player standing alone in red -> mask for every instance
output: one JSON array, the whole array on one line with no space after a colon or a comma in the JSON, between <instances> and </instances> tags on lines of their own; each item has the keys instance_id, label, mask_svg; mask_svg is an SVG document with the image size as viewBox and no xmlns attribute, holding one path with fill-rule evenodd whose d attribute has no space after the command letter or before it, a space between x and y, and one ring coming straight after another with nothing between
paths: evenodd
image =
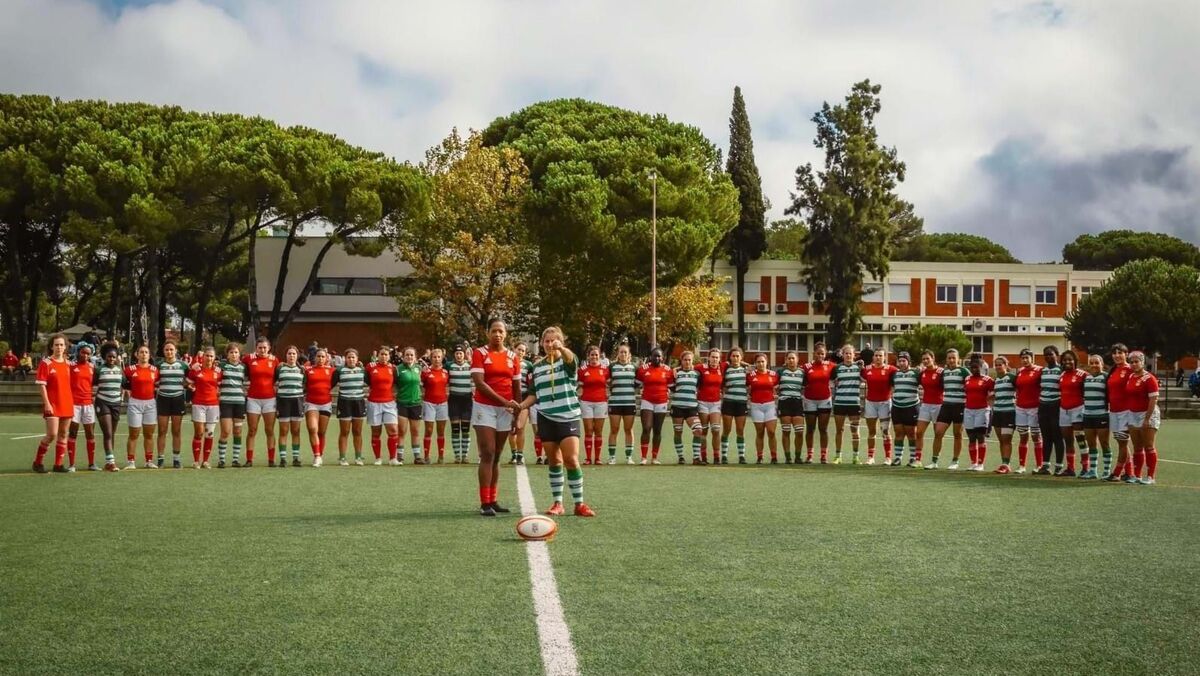
<instances>
[{"instance_id":1,"label":"player standing alone in red","mask_svg":"<svg viewBox=\"0 0 1200 676\"><path fill-rule=\"evenodd\" d=\"M480 459L478 471L480 515L491 517L511 511L498 503L498 490L500 454L514 426L514 416L519 412L520 404L514 399L519 391L522 366L515 353L503 346L508 330L503 320L493 319L488 328L488 346L472 350L472 375L475 385L472 425L476 433L477 447Z\"/></svg>"},{"instance_id":2,"label":"player standing alone in red","mask_svg":"<svg viewBox=\"0 0 1200 676\"><path fill-rule=\"evenodd\" d=\"M55 444L54 472L64 473L68 471L63 463L67 452L67 435L73 412L73 401L71 387L70 365L66 357L67 339L63 334L56 334L50 338L51 354L42 360L37 371L36 382L40 389L45 427L45 434L39 444L32 470L39 473L47 473L43 460L50 445Z\"/></svg>"}]
</instances>

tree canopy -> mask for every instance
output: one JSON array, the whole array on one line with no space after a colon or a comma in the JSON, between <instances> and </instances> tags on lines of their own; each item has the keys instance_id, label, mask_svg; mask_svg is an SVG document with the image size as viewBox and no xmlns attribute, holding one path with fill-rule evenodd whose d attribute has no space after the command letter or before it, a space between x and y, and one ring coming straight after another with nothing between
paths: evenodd
<instances>
[{"instance_id":1,"label":"tree canopy","mask_svg":"<svg viewBox=\"0 0 1200 676\"><path fill-rule=\"evenodd\" d=\"M1113 230L1095 234L1084 234L1064 246L1062 254L1064 262L1071 264L1077 269L1090 270L1114 270L1129 262L1149 258L1158 258L1170 263L1189 265L1200 270L1200 249L1194 244L1164 233Z\"/></svg>"},{"instance_id":2,"label":"tree canopy","mask_svg":"<svg viewBox=\"0 0 1200 676\"><path fill-rule=\"evenodd\" d=\"M912 238L894 251L891 260L900 261L945 262L993 263L1021 263L1006 248L984 237L962 233L922 233Z\"/></svg>"},{"instance_id":3,"label":"tree canopy","mask_svg":"<svg viewBox=\"0 0 1200 676\"><path fill-rule=\"evenodd\" d=\"M952 348L957 350L964 357L972 351L972 343L970 337L955 327L936 324L923 325L919 324L893 340L893 352L909 352L913 364L920 364L921 354L926 350L931 350L939 363L943 362L947 351Z\"/></svg>"},{"instance_id":4,"label":"tree canopy","mask_svg":"<svg viewBox=\"0 0 1200 676\"><path fill-rule=\"evenodd\" d=\"M786 218L772 221L766 231L767 243L766 257L770 259L800 261L803 255L804 243L808 233L808 228L803 222L794 218Z\"/></svg>"},{"instance_id":5,"label":"tree canopy","mask_svg":"<svg viewBox=\"0 0 1200 676\"><path fill-rule=\"evenodd\" d=\"M767 249L765 226L766 203L762 191L760 175L755 161L750 123L740 87L735 87L729 126L730 133L727 170L737 191L740 209L737 225L724 236L723 249L736 273L735 282L734 322L739 346L745 342L743 294L745 277L751 263L761 257Z\"/></svg>"}]
</instances>

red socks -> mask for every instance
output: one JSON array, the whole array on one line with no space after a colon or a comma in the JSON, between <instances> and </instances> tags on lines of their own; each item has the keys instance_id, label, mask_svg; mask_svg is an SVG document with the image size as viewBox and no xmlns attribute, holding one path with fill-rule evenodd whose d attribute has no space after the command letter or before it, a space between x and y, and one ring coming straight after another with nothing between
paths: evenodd
<instances>
[{"instance_id":1,"label":"red socks","mask_svg":"<svg viewBox=\"0 0 1200 676\"><path fill-rule=\"evenodd\" d=\"M541 439L539 437L535 436L533 441L534 445L535 453L536 457L540 458L543 457L543 447Z\"/></svg>"},{"instance_id":2,"label":"red socks","mask_svg":"<svg viewBox=\"0 0 1200 676\"><path fill-rule=\"evenodd\" d=\"M67 442L68 456L69 462L72 466L75 464L76 454L76 438L68 438Z\"/></svg>"},{"instance_id":3,"label":"red socks","mask_svg":"<svg viewBox=\"0 0 1200 676\"><path fill-rule=\"evenodd\" d=\"M987 451L987 446L986 442L980 442L978 445L976 454L977 456L977 463L981 465L985 464L985 462Z\"/></svg>"},{"instance_id":4,"label":"red socks","mask_svg":"<svg viewBox=\"0 0 1200 676\"><path fill-rule=\"evenodd\" d=\"M432 437L430 434L426 434L423 438L423 452L426 457L430 457L430 451L432 444Z\"/></svg>"},{"instance_id":5,"label":"red socks","mask_svg":"<svg viewBox=\"0 0 1200 676\"><path fill-rule=\"evenodd\" d=\"M95 448L96 448L94 439L86 439L86 446L89 466L94 465L95 463Z\"/></svg>"},{"instance_id":6,"label":"red socks","mask_svg":"<svg viewBox=\"0 0 1200 676\"><path fill-rule=\"evenodd\" d=\"M67 445L64 441L60 443L56 443L55 456L55 466L62 466L65 459L67 451Z\"/></svg>"},{"instance_id":7,"label":"red socks","mask_svg":"<svg viewBox=\"0 0 1200 676\"><path fill-rule=\"evenodd\" d=\"M1145 449L1145 454L1147 477L1151 479L1155 479L1158 457L1156 448L1152 447Z\"/></svg>"},{"instance_id":8,"label":"red socks","mask_svg":"<svg viewBox=\"0 0 1200 676\"><path fill-rule=\"evenodd\" d=\"M376 459L381 459L381 439L378 437L371 437L371 445L374 455Z\"/></svg>"},{"instance_id":9,"label":"red socks","mask_svg":"<svg viewBox=\"0 0 1200 676\"><path fill-rule=\"evenodd\" d=\"M641 459L646 460L649 452L649 443L641 443L640 446L641 454Z\"/></svg>"},{"instance_id":10,"label":"red socks","mask_svg":"<svg viewBox=\"0 0 1200 676\"><path fill-rule=\"evenodd\" d=\"M442 460L444 456L445 442L446 441L444 436L440 436L442 437L438 437L437 443L438 455L439 460Z\"/></svg>"},{"instance_id":11,"label":"red socks","mask_svg":"<svg viewBox=\"0 0 1200 676\"><path fill-rule=\"evenodd\" d=\"M1042 443L1039 439L1034 445L1035 461L1035 465L1040 468L1044 463L1044 448Z\"/></svg>"},{"instance_id":12,"label":"red socks","mask_svg":"<svg viewBox=\"0 0 1200 676\"><path fill-rule=\"evenodd\" d=\"M977 447L976 443L972 441L973 442L969 442L968 448L969 456L972 465L978 464L977 453Z\"/></svg>"},{"instance_id":13,"label":"red socks","mask_svg":"<svg viewBox=\"0 0 1200 676\"><path fill-rule=\"evenodd\" d=\"M44 458L48 450L49 442L43 440L39 444L35 458L35 464L43 464Z\"/></svg>"},{"instance_id":14,"label":"red socks","mask_svg":"<svg viewBox=\"0 0 1200 676\"><path fill-rule=\"evenodd\" d=\"M1066 467L1067 471L1075 471L1075 453L1073 449L1067 449L1066 454Z\"/></svg>"},{"instance_id":15,"label":"red socks","mask_svg":"<svg viewBox=\"0 0 1200 676\"><path fill-rule=\"evenodd\" d=\"M387 440L387 447L390 460L396 460L398 451L399 441L398 436L390 436Z\"/></svg>"},{"instance_id":16,"label":"red socks","mask_svg":"<svg viewBox=\"0 0 1200 676\"><path fill-rule=\"evenodd\" d=\"M1134 454L1133 459L1133 471L1132 473L1135 478L1140 478L1142 474L1142 470L1146 460L1146 449L1142 448L1138 448Z\"/></svg>"},{"instance_id":17,"label":"red socks","mask_svg":"<svg viewBox=\"0 0 1200 676\"><path fill-rule=\"evenodd\" d=\"M1019 465L1024 468L1026 465L1028 454L1028 442L1019 442Z\"/></svg>"},{"instance_id":18,"label":"red socks","mask_svg":"<svg viewBox=\"0 0 1200 676\"><path fill-rule=\"evenodd\" d=\"M198 437L192 440L192 451L193 459L194 463L200 463L201 447L201 441Z\"/></svg>"},{"instance_id":19,"label":"red socks","mask_svg":"<svg viewBox=\"0 0 1200 676\"><path fill-rule=\"evenodd\" d=\"M209 462L213 445L213 439L210 437L206 437L203 441L203 457L202 455L203 462Z\"/></svg>"}]
</instances>

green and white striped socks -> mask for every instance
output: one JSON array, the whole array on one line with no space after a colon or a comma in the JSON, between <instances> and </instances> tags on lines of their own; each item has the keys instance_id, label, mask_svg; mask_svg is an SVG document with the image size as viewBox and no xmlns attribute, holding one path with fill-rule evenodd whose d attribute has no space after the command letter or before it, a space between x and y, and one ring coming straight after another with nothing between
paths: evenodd
<instances>
[{"instance_id":1,"label":"green and white striped socks","mask_svg":"<svg viewBox=\"0 0 1200 676\"><path fill-rule=\"evenodd\" d=\"M583 503L583 471L579 468L567 470L567 476L568 486L575 504L577 505Z\"/></svg>"},{"instance_id":2,"label":"green and white striped socks","mask_svg":"<svg viewBox=\"0 0 1200 676\"><path fill-rule=\"evenodd\" d=\"M564 469L562 465L558 465L549 467L549 480L553 502L562 502L564 482Z\"/></svg>"}]
</instances>

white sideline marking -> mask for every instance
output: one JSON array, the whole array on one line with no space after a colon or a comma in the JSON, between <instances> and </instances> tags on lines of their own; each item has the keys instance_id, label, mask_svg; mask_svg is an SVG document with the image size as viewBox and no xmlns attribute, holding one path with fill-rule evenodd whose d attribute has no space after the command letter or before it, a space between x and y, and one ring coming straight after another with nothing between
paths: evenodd
<instances>
[{"instance_id":1,"label":"white sideline marking","mask_svg":"<svg viewBox=\"0 0 1200 676\"><path fill-rule=\"evenodd\" d=\"M579 672L577 659L558 593L553 569L546 541L528 541L527 545L527 555L540 649L545 673L549 676L577 676ZM523 464L516 467L518 494L522 516L536 515L537 511L527 471Z\"/></svg>"},{"instance_id":2,"label":"white sideline marking","mask_svg":"<svg viewBox=\"0 0 1200 676\"><path fill-rule=\"evenodd\" d=\"M1200 463L1184 461L1165 459L1160 458L1157 462L1162 462L1178 464L1182 464L1196 466L1200 466Z\"/></svg>"},{"instance_id":3,"label":"white sideline marking","mask_svg":"<svg viewBox=\"0 0 1200 676\"><path fill-rule=\"evenodd\" d=\"M13 441L24 440L43 437L43 434L35 434L31 435L14 437L9 440Z\"/></svg>"}]
</instances>

